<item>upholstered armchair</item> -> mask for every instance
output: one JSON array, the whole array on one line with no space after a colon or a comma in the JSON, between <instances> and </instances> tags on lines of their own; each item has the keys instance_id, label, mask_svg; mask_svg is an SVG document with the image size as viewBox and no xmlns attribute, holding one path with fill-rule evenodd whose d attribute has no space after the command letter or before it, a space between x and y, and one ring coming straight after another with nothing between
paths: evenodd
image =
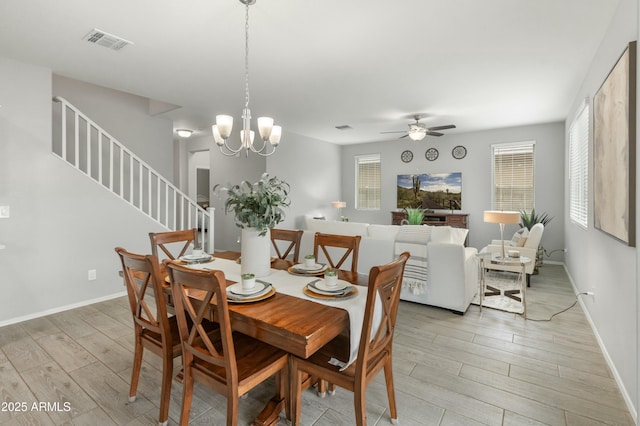
<instances>
[{"instance_id":1,"label":"upholstered armchair","mask_svg":"<svg viewBox=\"0 0 640 426\"><path fill-rule=\"evenodd\" d=\"M541 223L536 223L527 234L526 227L516 232L511 240L504 240L505 253L507 253L512 250L518 251L520 256L529 257L532 261L526 265L525 269L527 276L527 282L529 285L530 276L533 272L535 267L537 253L544 230L544 225ZM480 253L490 253L500 255L501 251L501 240L493 240L490 244L482 249ZM489 269L514 272L521 272L520 266L514 266L491 264Z\"/></svg>"}]
</instances>

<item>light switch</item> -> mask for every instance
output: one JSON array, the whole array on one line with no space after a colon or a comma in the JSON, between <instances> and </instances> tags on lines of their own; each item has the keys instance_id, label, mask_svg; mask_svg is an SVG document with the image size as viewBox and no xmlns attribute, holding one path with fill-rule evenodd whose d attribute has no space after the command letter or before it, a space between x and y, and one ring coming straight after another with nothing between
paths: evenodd
<instances>
[{"instance_id":1,"label":"light switch","mask_svg":"<svg viewBox=\"0 0 640 426\"><path fill-rule=\"evenodd\" d=\"M10 206L0 206L0 218L9 218L10 216Z\"/></svg>"}]
</instances>

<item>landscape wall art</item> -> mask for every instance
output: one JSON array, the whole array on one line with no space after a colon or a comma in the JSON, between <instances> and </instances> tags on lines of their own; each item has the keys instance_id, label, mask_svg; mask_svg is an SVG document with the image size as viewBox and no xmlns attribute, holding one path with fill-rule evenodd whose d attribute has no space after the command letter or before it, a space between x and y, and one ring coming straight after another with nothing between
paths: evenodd
<instances>
[{"instance_id":1,"label":"landscape wall art","mask_svg":"<svg viewBox=\"0 0 640 426\"><path fill-rule=\"evenodd\" d=\"M455 172L451 173L430 173L397 175L397 208L404 208L410 207L437 210L443 209L450 210L462 210L462 205L461 201L462 179L461 172Z\"/></svg>"}]
</instances>

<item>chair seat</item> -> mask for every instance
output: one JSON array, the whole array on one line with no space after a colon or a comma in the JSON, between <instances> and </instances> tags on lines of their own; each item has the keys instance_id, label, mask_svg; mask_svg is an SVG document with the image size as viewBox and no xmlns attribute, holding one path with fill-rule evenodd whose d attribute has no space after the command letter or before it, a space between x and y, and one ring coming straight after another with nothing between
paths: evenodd
<instances>
[{"instance_id":1,"label":"chair seat","mask_svg":"<svg viewBox=\"0 0 640 426\"><path fill-rule=\"evenodd\" d=\"M255 386L256 376L262 377L261 381L272 375L284 365L288 363L288 354L281 350L271 346L238 332L233 332L233 340L237 366L238 378L238 385L239 393L244 393L243 389L249 389ZM225 369L221 366L217 366L202 360L195 358L192 368L194 376L201 376L198 378L207 378L216 381L225 380ZM217 349L221 351L222 342L219 340L212 342ZM206 348L197 348L205 354L207 353ZM280 365L277 368L273 365ZM248 379L251 383L246 383Z\"/></svg>"}]
</instances>

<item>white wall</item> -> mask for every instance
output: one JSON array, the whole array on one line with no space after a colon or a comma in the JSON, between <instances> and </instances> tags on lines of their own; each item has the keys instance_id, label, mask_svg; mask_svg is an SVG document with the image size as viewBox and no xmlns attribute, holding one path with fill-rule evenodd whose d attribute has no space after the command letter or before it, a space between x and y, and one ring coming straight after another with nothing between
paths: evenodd
<instances>
[{"instance_id":1,"label":"white wall","mask_svg":"<svg viewBox=\"0 0 640 426\"><path fill-rule=\"evenodd\" d=\"M0 325L21 320L123 292L124 288L117 272L119 267L114 248L119 245L133 251L144 252L149 250L148 232L161 230L160 226L136 212L128 205L56 157L51 153L52 77L50 70L0 58L0 105L0 205L10 205L12 217L0 220L0 243L6 245L6 249L0 251L0 267L4 283L0 300ZM88 282L87 275L89 269L97 269L97 280Z\"/></svg>"},{"instance_id":2,"label":"white wall","mask_svg":"<svg viewBox=\"0 0 640 426\"><path fill-rule=\"evenodd\" d=\"M574 284L580 292L593 291L596 296L582 298L587 313L614 369L614 373L622 386L623 393L628 403L633 405L632 412L637 417L638 399L638 331L637 324L638 298L637 249L629 247L593 227L593 161L589 160L589 204L588 229L584 230L565 218L565 230L567 246L566 265ZM569 112L569 117L573 117L586 96L590 101L629 42L638 38L637 12L637 0L621 0L618 10ZM593 134L590 134L589 157L593 158ZM565 190L568 195L568 167L565 176ZM569 144L567 139L564 146L567 153ZM568 213L568 196L564 206ZM567 132L570 124L569 119L566 123ZM591 120L593 130L593 114Z\"/></svg>"},{"instance_id":3,"label":"white wall","mask_svg":"<svg viewBox=\"0 0 640 426\"><path fill-rule=\"evenodd\" d=\"M536 141L535 154L535 206L537 211L547 211L554 217L543 236L542 244L548 251L564 248L564 201L563 175L564 159L564 123L545 124L499 129L480 132L447 135L437 138L427 138L420 142L414 142L406 139L346 146L342 148L343 195L347 203L346 215L353 221L384 224L391 223L391 210L397 210L396 181L398 174L462 172L462 213L469 213L469 245L481 249L492 239L499 239L499 229L497 225L483 223L483 211L491 209L491 144L505 142ZM382 187L381 211L358 211L354 209L355 195L355 155L381 153ZM467 148L467 154L462 160L454 159L451 153L453 148L459 144ZM439 150L439 157L434 161L428 161L425 157L425 151L432 146ZM415 155L410 163L403 163L400 158L401 153L408 149ZM507 225L505 229L505 237L510 236L518 229L516 225ZM550 260L562 261L562 252L556 252Z\"/></svg>"}]
</instances>

